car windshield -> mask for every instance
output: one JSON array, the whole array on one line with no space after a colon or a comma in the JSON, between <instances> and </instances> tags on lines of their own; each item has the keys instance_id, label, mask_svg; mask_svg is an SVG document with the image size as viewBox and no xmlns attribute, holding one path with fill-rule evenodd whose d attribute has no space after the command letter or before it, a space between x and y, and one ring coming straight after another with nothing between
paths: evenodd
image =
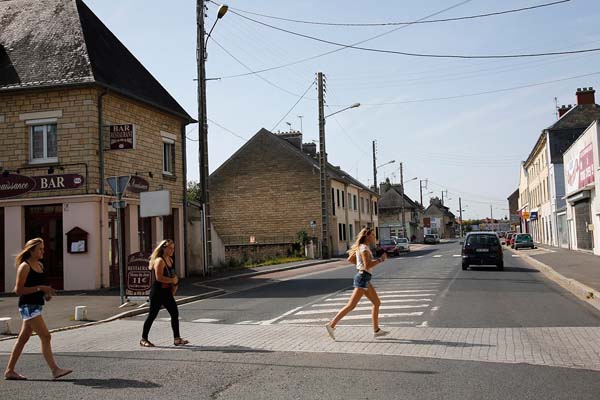
<instances>
[{"instance_id":1,"label":"car windshield","mask_svg":"<svg viewBox=\"0 0 600 400\"><path fill-rule=\"evenodd\" d=\"M424 237L429 238L434 238L434 235L427 235Z\"/></svg>"},{"instance_id":2,"label":"car windshield","mask_svg":"<svg viewBox=\"0 0 600 400\"><path fill-rule=\"evenodd\" d=\"M408 243L408 240L405 238L401 238L397 240L397 243Z\"/></svg>"},{"instance_id":3,"label":"car windshield","mask_svg":"<svg viewBox=\"0 0 600 400\"><path fill-rule=\"evenodd\" d=\"M528 242L532 241L532 237L530 235L526 234L527 235L519 235L516 237L516 241L519 242Z\"/></svg>"},{"instance_id":4,"label":"car windshield","mask_svg":"<svg viewBox=\"0 0 600 400\"><path fill-rule=\"evenodd\" d=\"M485 234L487 235L469 235L467 239L467 243L468 245L477 246L483 246L498 245L498 238L494 235L489 235Z\"/></svg>"},{"instance_id":5,"label":"car windshield","mask_svg":"<svg viewBox=\"0 0 600 400\"><path fill-rule=\"evenodd\" d=\"M394 245L395 243L394 241L390 240L381 240L380 244L383 245Z\"/></svg>"}]
</instances>

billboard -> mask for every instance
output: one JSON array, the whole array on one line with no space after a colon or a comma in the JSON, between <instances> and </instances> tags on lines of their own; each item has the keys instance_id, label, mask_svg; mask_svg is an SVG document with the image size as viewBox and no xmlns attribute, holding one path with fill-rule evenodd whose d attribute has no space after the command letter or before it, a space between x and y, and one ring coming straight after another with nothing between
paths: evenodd
<instances>
[{"instance_id":1,"label":"billboard","mask_svg":"<svg viewBox=\"0 0 600 400\"><path fill-rule=\"evenodd\" d=\"M594 183L595 181L594 160L595 148L598 144L597 137L598 133L596 122L592 127L585 131L583 135L564 153L563 158L565 170L565 191L567 195L574 193Z\"/></svg>"}]
</instances>

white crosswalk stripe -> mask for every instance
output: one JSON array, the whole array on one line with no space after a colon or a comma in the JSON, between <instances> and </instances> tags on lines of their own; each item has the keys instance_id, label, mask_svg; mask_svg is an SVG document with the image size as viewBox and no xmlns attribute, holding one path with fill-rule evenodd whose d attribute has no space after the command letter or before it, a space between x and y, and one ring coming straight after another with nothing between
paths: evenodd
<instances>
[{"instance_id":1,"label":"white crosswalk stripe","mask_svg":"<svg viewBox=\"0 0 600 400\"><path fill-rule=\"evenodd\" d=\"M299 311L294 315L310 315L327 313L331 313L335 314L339 311L338 307L333 309L323 309L313 310ZM424 308L429 307L429 304L424 304L422 305L405 305L389 306L381 305L379 310L394 309L399 309L420 308ZM357 307L352 311L369 311L373 308L370 305L365 307Z\"/></svg>"}]
</instances>

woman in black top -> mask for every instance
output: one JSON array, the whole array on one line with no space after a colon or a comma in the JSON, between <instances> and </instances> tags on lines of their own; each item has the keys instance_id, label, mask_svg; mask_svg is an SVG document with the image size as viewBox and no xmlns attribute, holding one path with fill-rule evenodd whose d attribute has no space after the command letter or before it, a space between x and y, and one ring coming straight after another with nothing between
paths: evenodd
<instances>
[{"instance_id":1,"label":"woman in black top","mask_svg":"<svg viewBox=\"0 0 600 400\"><path fill-rule=\"evenodd\" d=\"M43 265L39 260L43 258L44 250L44 242L40 237L28 241L16 258L17 273L15 289L15 293L19 296L19 310L23 321L18 338L13 348L4 376L8 380L26 380L24 376L15 371L15 367L25 345L34 331L39 336L43 355L52 372L53 379L57 379L72 372L72 370L59 368L54 359L51 347L51 336L41 314L45 301L49 301L56 292L47 283L44 273Z\"/></svg>"},{"instance_id":2,"label":"woman in black top","mask_svg":"<svg viewBox=\"0 0 600 400\"><path fill-rule=\"evenodd\" d=\"M181 346L189 343L188 341L181 338L179 331L179 318L177 306L174 296L178 285L178 281L172 256L174 252L175 246L174 241L167 239L161 242L154 250L150 259L149 268L155 271L155 279L150 292L150 309L146 320L144 323L142 337L139 344L143 347L155 347L148 339L149 331L162 306L166 308L171 317L171 325L174 336L174 346Z\"/></svg>"}]
</instances>

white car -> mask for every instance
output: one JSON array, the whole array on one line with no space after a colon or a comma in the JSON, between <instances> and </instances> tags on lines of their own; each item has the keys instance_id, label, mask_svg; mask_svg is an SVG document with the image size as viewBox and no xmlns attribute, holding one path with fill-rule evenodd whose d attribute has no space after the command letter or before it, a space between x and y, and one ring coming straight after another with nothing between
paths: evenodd
<instances>
[{"instance_id":1,"label":"white car","mask_svg":"<svg viewBox=\"0 0 600 400\"><path fill-rule=\"evenodd\" d=\"M410 252L410 243L408 239L406 238L398 238L396 239L395 240L396 244L396 248L401 252Z\"/></svg>"}]
</instances>

